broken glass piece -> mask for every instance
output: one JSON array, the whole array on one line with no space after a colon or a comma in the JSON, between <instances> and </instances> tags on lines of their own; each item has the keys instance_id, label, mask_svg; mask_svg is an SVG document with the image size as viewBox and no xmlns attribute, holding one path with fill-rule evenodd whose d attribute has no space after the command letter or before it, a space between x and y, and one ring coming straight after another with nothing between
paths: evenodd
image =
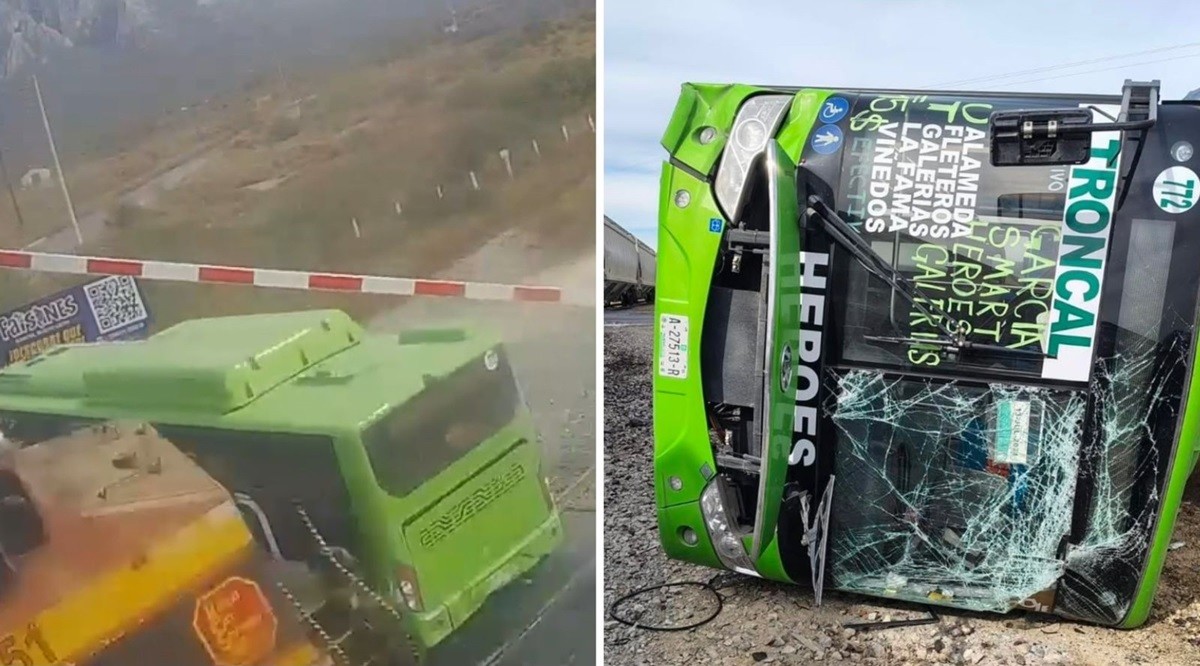
<instances>
[{"instance_id":1,"label":"broken glass piece","mask_svg":"<svg viewBox=\"0 0 1200 666\"><path fill-rule=\"evenodd\" d=\"M802 538L802 544L806 545L809 558L815 605L821 606L826 561L829 517L831 512L835 476L831 476L826 485L814 516L810 510L809 494L805 492L799 496L800 508L804 534Z\"/></svg>"},{"instance_id":2,"label":"broken glass piece","mask_svg":"<svg viewBox=\"0 0 1200 666\"><path fill-rule=\"evenodd\" d=\"M1117 329L1117 354L1099 367L1093 386L1099 436L1084 452L1091 462L1089 476L1093 492L1087 506L1086 528L1078 544L1072 544L1066 559L1069 581L1065 595L1060 595L1058 611L1065 615L1093 621L1115 622L1124 616L1133 598L1124 590L1140 577L1144 554L1149 545L1159 502L1159 453L1173 449L1172 440L1159 441L1159 437L1173 437L1173 430L1166 436L1150 423L1150 414L1166 401L1171 390L1167 378L1182 371L1178 339L1159 345L1132 331Z\"/></svg>"}]
</instances>

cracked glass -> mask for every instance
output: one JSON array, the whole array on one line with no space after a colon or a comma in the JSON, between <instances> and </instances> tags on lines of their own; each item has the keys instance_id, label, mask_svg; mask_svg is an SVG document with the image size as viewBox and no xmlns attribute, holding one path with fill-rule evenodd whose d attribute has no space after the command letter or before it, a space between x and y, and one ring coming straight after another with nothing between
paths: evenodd
<instances>
[{"instance_id":1,"label":"cracked glass","mask_svg":"<svg viewBox=\"0 0 1200 666\"><path fill-rule=\"evenodd\" d=\"M1024 385L1010 381L985 381L963 365L959 377L914 376L888 370L844 367L828 370L831 402L826 407L836 431L837 451L832 472L839 488L831 510L827 562L829 580L835 589L999 613L1019 607L1050 610L1089 620L1118 622L1129 606L1151 536L1158 503L1162 451L1171 451L1177 386L1171 382L1185 370L1186 338L1163 334L1164 299L1175 231L1173 222L1138 220L1129 236L1117 319L1103 329L1112 346L1085 387ZM847 315L886 308L878 295L848 302ZM851 265L852 282L883 282Z\"/></svg>"},{"instance_id":2,"label":"cracked glass","mask_svg":"<svg viewBox=\"0 0 1200 666\"><path fill-rule=\"evenodd\" d=\"M839 455L834 466L841 498L832 508L830 572L836 587L923 602L944 600L973 610L1005 611L1053 585L1065 569L1060 549L1069 532L1085 405L1080 393L996 384L969 386L954 382L890 378L877 371L855 370L837 376L835 416Z\"/></svg>"}]
</instances>

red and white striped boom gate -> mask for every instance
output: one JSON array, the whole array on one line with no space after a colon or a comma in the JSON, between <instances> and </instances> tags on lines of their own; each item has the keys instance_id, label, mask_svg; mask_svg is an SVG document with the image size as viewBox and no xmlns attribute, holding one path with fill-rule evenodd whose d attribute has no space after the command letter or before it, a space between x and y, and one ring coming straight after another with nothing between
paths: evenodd
<instances>
[{"instance_id":1,"label":"red and white striped boom gate","mask_svg":"<svg viewBox=\"0 0 1200 666\"><path fill-rule=\"evenodd\" d=\"M558 302L562 300L562 290L556 287L350 274L271 269L130 259L109 258L10 250L0 250L0 268L49 273L107 276L122 275L149 280L267 287L301 290L409 296L429 296L459 298L474 300L532 302Z\"/></svg>"}]
</instances>

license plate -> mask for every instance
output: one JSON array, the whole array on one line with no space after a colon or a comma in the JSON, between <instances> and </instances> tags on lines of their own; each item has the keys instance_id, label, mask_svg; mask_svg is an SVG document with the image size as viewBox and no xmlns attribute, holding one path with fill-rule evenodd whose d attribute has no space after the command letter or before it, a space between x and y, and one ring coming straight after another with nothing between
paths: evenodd
<instances>
[{"instance_id":1,"label":"license plate","mask_svg":"<svg viewBox=\"0 0 1200 666\"><path fill-rule=\"evenodd\" d=\"M688 318L684 316L668 314L662 314L660 320L660 346L659 375L666 377L680 379L686 379L688 371Z\"/></svg>"}]
</instances>

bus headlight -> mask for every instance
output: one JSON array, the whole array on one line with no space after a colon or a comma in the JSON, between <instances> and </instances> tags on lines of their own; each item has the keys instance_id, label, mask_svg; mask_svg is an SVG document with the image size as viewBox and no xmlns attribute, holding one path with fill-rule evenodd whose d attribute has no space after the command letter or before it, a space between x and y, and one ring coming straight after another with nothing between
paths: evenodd
<instances>
[{"instance_id":1,"label":"bus headlight","mask_svg":"<svg viewBox=\"0 0 1200 666\"><path fill-rule=\"evenodd\" d=\"M728 518L721 492L721 484L720 477L716 477L708 484L702 493L700 500L702 512L709 537L720 560L728 569L754 574L754 567L741 540L732 527Z\"/></svg>"},{"instance_id":2,"label":"bus headlight","mask_svg":"<svg viewBox=\"0 0 1200 666\"><path fill-rule=\"evenodd\" d=\"M736 223L739 218L746 188L746 183L752 163L764 151L769 139L773 137L791 104L793 97L789 95L757 95L746 100L739 110L730 135L731 139L727 144L721 156L715 179L715 192L717 200L731 224Z\"/></svg>"}]
</instances>

